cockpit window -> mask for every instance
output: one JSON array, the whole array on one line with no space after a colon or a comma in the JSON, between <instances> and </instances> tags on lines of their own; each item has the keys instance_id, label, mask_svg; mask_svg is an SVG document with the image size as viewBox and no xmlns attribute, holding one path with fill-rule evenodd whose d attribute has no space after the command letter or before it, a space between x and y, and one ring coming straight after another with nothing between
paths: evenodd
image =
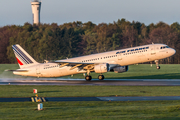
<instances>
[{"instance_id":1,"label":"cockpit window","mask_svg":"<svg viewBox=\"0 0 180 120\"><path fill-rule=\"evenodd\" d=\"M162 49L169 48L169 46L163 46L159 49Z\"/></svg>"}]
</instances>

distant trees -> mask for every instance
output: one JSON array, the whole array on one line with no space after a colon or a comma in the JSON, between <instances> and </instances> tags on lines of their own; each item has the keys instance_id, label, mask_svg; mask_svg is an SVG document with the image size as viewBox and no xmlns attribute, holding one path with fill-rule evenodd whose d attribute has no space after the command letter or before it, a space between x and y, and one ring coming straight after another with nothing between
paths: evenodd
<instances>
[{"instance_id":1,"label":"distant trees","mask_svg":"<svg viewBox=\"0 0 180 120\"><path fill-rule=\"evenodd\" d=\"M168 45L171 47L176 49L177 53L172 57L161 61L161 63L167 63L165 64L174 63L180 63L180 25L176 22L171 25L161 22L157 24L151 24L147 26L145 24L138 22L130 22L124 19L120 19L116 22L110 23L109 24L103 23L97 25L91 22L83 23L79 21L70 23L66 23L62 25L57 25L56 23L48 24L42 24L38 26L26 23L22 26L14 26L16 25L0 27L0 63L15 63L16 61L12 49L11 45L16 44L20 44L28 53L34 57L37 61L42 62L45 60L56 59L63 59L85 55L119 49L128 47L132 47L146 44L157 43L163 43Z\"/></svg>"}]
</instances>

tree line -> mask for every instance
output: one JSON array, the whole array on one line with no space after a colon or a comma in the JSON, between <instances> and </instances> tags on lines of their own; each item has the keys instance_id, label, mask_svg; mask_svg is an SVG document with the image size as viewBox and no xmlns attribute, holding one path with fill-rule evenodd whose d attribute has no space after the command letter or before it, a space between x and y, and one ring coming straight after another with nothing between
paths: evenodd
<instances>
[{"instance_id":1,"label":"tree line","mask_svg":"<svg viewBox=\"0 0 180 120\"><path fill-rule=\"evenodd\" d=\"M160 61L160 63L167 64L180 64L180 24L176 22L170 25L163 22L160 22L156 24L151 24L147 26L143 23L137 22L134 21L130 22L124 19L119 20L112 23L102 23L97 25L91 22L83 23L79 21L70 23L65 23L62 25L57 25L56 23L48 24L33 25L29 23L26 23L22 26L13 25L9 26L0 27L0 63L17 63L11 45L19 44L34 58L39 62L44 62L44 60L52 60L63 59L80 56L96 53L98 53L130 47L154 43L162 43L166 44L170 47L176 49L176 53L174 56Z\"/></svg>"}]
</instances>

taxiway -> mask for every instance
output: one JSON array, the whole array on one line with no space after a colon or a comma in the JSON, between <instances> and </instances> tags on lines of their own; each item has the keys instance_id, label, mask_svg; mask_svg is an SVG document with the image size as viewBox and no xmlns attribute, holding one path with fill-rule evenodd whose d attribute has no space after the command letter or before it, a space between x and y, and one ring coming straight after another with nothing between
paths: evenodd
<instances>
[{"instance_id":1,"label":"taxiway","mask_svg":"<svg viewBox=\"0 0 180 120\"><path fill-rule=\"evenodd\" d=\"M86 81L83 79L69 79L71 80L63 79L59 79L61 80L55 79L48 80L44 79L32 79L24 80L18 79L20 80L14 79L16 80L10 79L0 79L0 85L111 85L128 86L180 86L180 79L107 79L102 81L96 80L98 79L94 79L91 81Z\"/></svg>"},{"instance_id":2,"label":"taxiway","mask_svg":"<svg viewBox=\"0 0 180 120\"><path fill-rule=\"evenodd\" d=\"M57 102L74 101L149 101L166 100L180 100L180 96L159 96L151 97L153 96L150 96L146 97L49 97L43 98L45 103L47 101ZM34 102L34 98L4 98L0 98L0 102L22 102L31 101ZM38 99L42 99L40 98L35 98ZM33 99L33 101L31 100Z\"/></svg>"}]
</instances>

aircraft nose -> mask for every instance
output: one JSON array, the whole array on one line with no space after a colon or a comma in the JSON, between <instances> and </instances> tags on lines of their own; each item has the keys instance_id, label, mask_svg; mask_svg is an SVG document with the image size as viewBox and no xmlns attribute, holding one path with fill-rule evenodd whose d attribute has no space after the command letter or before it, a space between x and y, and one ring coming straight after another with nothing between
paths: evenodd
<instances>
[{"instance_id":1,"label":"aircraft nose","mask_svg":"<svg viewBox=\"0 0 180 120\"><path fill-rule=\"evenodd\" d=\"M173 55L176 53L176 50L172 48L171 47L170 53Z\"/></svg>"}]
</instances>

